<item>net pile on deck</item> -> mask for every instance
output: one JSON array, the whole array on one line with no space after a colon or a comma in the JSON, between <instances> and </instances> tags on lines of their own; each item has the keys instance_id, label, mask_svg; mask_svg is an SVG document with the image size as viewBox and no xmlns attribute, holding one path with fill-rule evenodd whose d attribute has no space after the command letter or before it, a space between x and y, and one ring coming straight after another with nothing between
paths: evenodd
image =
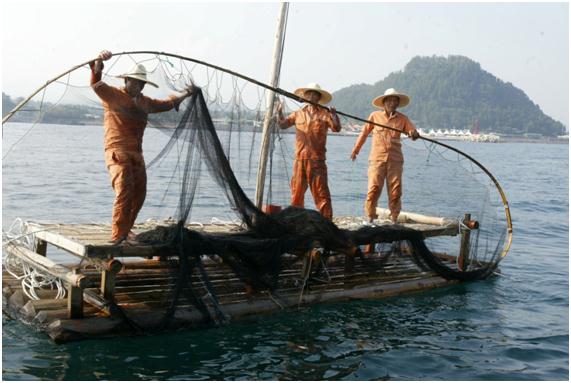
<instances>
[{"instance_id":1,"label":"net pile on deck","mask_svg":"<svg viewBox=\"0 0 571 383\"><path fill-rule=\"evenodd\" d=\"M411 249L410 254L421 268L433 270L445 278L467 280L487 277L498 263L487 264L469 271L457 271L447 266L426 247L421 232L397 225L380 227L365 226L355 230L342 230L313 210L294 207L289 207L278 213L269 215L258 209L246 195L237 181L215 129L202 93L199 88L191 97L183 116L165 148L151 164L166 155L173 147L185 148L178 153L184 162L182 189L178 206L178 224L171 227L162 227L139 235L139 241L150 244L171 243L174 249L178 249L178 259L181 265L179 283L190 281L188 277L195 269L203 273L201 255L215 255L221 257L245 283L257 289L274 289L283 263L282 257L286 254L304 254L313 248L324 248L326 254L341 253L352 258L360 252L358 245L382 242L395 242L406 241ZM215 235L196 232L183 228L192 206L202 164L206 164L209 173L229 200L233 210L238 214L244 225L244 231L234 234ZM173 302L179 297L175 295Z\"/></svg>"}]
</instances>

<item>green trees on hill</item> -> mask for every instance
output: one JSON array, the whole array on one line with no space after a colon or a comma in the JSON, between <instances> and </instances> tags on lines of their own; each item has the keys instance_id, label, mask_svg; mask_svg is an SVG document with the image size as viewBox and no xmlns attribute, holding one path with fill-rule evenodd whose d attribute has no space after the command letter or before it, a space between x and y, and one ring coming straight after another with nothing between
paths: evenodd
<instances>
[{"instance_id":1,"label":"green trees on hill","mask_svg":"<svg viewBox=\"0 0 571 383\"><path fill-rule=\"evenodd\" d=\"M71 104L61 104L55 105L49 102L41 103L37 101L29 101L24 108L19 111L10 121L13 122L33 122L78 125L98 123L102 120L102 108L83 105ZM8 95L2 92L2 113L3 117L11 111L17 104L23 100L22 97L14 100Z\"/></svg>"},{"instance_id":2,"label":"green trees on hill","mask_svg":"<svg viewBox=\"0 0 571 383\"><path fill-rule=\"evenodd\" d=\"M372 99L383 94L386 89L393 88L404 92L411 96L412 103L403 110L421 129L471 129L477 121L481 131L491 131L508 134L538 133L547 136L557 136L565 131L563 124L544 114L538 105L534 104L523 91L483 70L478 63L462 56L436 57L416 57L410 61L402 71L393 72L384 79L372 85L362 84L349 86L334 93L333 105L340 110L365 118L376 108L371 105Z\"/></svg>"},{"instance_id":3,"label":"green trees on hill","mask_svg":"<svg viewBox=\"0 0 571 383\"><path fill-rule=\"evenodd\" d=\"M3 117L11 111L16 105L14 101L6 94L2 91L2 117Z\"/></svg>"}]
</instances>

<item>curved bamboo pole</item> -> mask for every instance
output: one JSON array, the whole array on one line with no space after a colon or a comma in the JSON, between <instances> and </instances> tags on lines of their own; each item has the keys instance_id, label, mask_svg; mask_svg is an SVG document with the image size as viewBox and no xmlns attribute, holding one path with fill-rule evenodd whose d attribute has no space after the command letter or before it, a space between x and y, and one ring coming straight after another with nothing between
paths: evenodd
<instances>
[{"instance_id":1,"label":"curved bamboo pole","mask_svg":"<svg viewBox=\"0 0 571 383\"><path fill-rule=\"evenodd\" d=\"M46 83L33 92L30 96L23 100L10 111L2 120L2 125L5 123L27 103L37 94L48 86L52 83L58 80L62 77L88 64L94 60L91 60L75 66L52 79L47 81Z\"/></svg>"},{"instance_id":2,"label":"curved bamboo pole","mask_svg":"<svg viewBox=\"0 0 571 383\"><path fill-rule=\"evenodd\" d=\"M146 54L176 58L202 65L230 74L291 99L300 102L310 103L319 107L329 109L325 106L312 102L280 88L271 86L249 77L225 68L199 60L171 53L155 51L128 51L111 54L115 56L142 54ZM465 157L481 169L492 181L498 190L504 206L507 225L507 239L502 252L501 258L506 256L511 246L513 234L513 229L511 215L508 202L502 187L492 173L479 162L469 155L458 149L438 141L428 138L420 136L421 139L446 148L455 152ZM75 66L50 80L40 87L26 99L21 102L3 118L2 124L6 123L9 119L31 99L42 90L55 81L79 68L84 66L98 58L95 58ZM380 124L339 111L337 111L337 114L365 123L367 123L387 129L401 132L400 130Z\"/></svg>"}]
</instances>

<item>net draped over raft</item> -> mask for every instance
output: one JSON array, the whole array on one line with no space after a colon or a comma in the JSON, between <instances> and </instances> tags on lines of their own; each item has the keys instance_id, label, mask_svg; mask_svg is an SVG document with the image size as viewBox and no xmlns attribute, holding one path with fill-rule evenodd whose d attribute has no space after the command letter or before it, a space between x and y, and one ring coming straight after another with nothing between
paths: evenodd
<instances>
[{"instance_id":1,"label":"net draped over raft","mask_svg":"<svg viewBox=\"0 0 571 383\"><path fill-rule=\"evenodd\" d=\"M197 89L190 98L183 115L168 144L149 165L153 164L175 147L185 147L178 153L184 162L182 189L180 196L178 223L169 227L162 226L138 235L138 242L150 245L170 244L179 261L180 272L172 303L171 316L183 287L191 290L190 275L199 272L211 296L216 300L215 294L208 286L208 277L202 265L202 256L219 256L245 284L256 290L275 290L280 273L285 263L291 262L290 255L302 256L314 248L322 248L324 254L340 253L345 255L351 263L356 257L363 262L368 262L358 246L374 243L405 241L408 253L422 270L432 270L446 279L457 279L465 281L484 278L491 274L499 262L499 258L469 271L455 270L446 265L426 247L421 231L398 225L372 227L365 226L355 230L341 229L316 211L292 206L273 214L266 214L256 207L243 191L232 170L214 126L201 90ZM236 233L220 234L201 233L184 227L192 206L201 166L203 162L218 186L223 190L233 209L244 224L244 230ZM192 300L204 313L208 312L195 293ZM224 312L216 304L221 318Z\"/></svg>"},{"instance_id":2,"label":"net draped over raft","mask_svg":"<svg viewBox=\"0 0 571 383\"><path fill-rule=\"evenodd\" d=\"M164 325L168 324L182 301L190 302L203 314L205 321L219 323L227 318L210 281L205 261L223 262L241 280L248 291L268 291L279 301L279 283L285 276L280 273L297 261L311 259L310 253L317 250L320 255L319 264L310 269L316 282L327 272L327 257L344 257L346 273L350 273L354 265L363 266L370 274L383 273L383 266L389 257L410 258L422 270L432 271L444 278L466 281L485 278L492 274L506 253L511 239L511 221L500 216L507 203L497 198L498 183L471 161L449 149L423 140L402 140L405 161L403 209L433 216L450 218L462 226L462 216L469 212L480 227L470 229L471 237L463 271L440 256L459 252L457 237L424 237L423 233L405 225L362 226L363 205L367 189L367 165L349 162L350 149L356 137L329 135L327 166L338 161L334 172L330 171L329 178L334 214L333 222L325 219L315 210L290 206L276 213L266 214L257 207L248 196L253 194L251 181L259 164L253 158L258 149L264 116L268 114L268 86L239 74L196 60L158 52L132 52L115 55L106 66L103 81L115 86L122 86L116 76L126 71L135 62L144 64L152 80L160 85L159 89L145 89L144 94L163 99L172 91L184 89L189 82L196 84L196 91L184 101L178 113L173 111L150 116L144 142L152 141L159 154L147 164L149 180L144 214L162 218L176 206L175 225L160 227L138 234L137 242L168 248L166 260L172 264L171 273L176 285L168 293ZM5 176L12 161L27 160L24 142L35 133L34 126L41 123L67 124L70 115L87 125L101 126L101 103L87 83L90 68L85 64L73 68L48 84L10 118L21 125L25 133L3 152ZM269 127L269 151L263 202L267 205L288 206L290 201L289 184L294 156L294 127L282 132L272 117ZM238 216L239 230L221 233L190 230L190 221L205 210L208 216L232 212ZM338 111L344 132L359 132L363 121ZM290 112L303 106L298 98L280 89L273 89L285 99L285 110ZM361 246L374 244L377 260L363 253ZM73 195L80 205L89 203L89 195ZM222 191L226 201L208 194L215 188ZM340 150L347 147L342 163L331 149ZM114 310L130 322L120 304L114 304ZM91 108L89 117L77 106L78 102ZM82 154L69 147L69 156ZM45 101L55 93L57 102ZM364 148L360 156L365 161L368 154ZM43 150L49 156L51 148L46 146ZM380 198L378 208L387 204ZM74 214L71 205L66 214ZM159 145L166 138L166 146Z\"/></svg>"}]
</instances>

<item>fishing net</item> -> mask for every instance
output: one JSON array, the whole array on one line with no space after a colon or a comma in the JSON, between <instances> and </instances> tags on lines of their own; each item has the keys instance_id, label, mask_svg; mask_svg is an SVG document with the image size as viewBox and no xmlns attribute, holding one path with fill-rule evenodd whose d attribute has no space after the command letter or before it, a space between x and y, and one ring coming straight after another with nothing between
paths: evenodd
<instances>
[{"instance_id":1,"label":"fishing net","mask_svg":"<svg viewBox=\"0 0 571 383\"><path fill-rule=\"evenodd\" d=\"M301 285L302 292L313 280L323 283L329 260L344 257L346 274L361 263L370 274L380 273L395 259L410 259L422 271L430 271L447 279L470 280L485 278L493 273L509 248L511 225L504 195L495 179L485 168L462 152L430 140L420 139L414 142L403 137L404 165L402 211L398 224L392 224L386 214L386 185L378 204L379 219L372 225L366 225L363 207L367 190L367 158L371 137L362 149L360 158L354 163L349 158L358 130L367 116L354 116L339 110L343 129L341 134L330 133L327 144L327 162L334 216L333 221L326 220L315 210L309 190L306 196L306 208L291 207L289 185L294 158L295 128L280 130L274 117L264 121L270 99L285 101L286 114L303 106L302 99L281 89L275 89L239 74L195 60L173 55L153 53L117 54L105 64L103 81L119 88L123 81L115 76L126 72L135 63L145 64L151 80L159 85L158 90L147 86L142 93L154 98L163 98L192 84L196 90L181 105L180 110L150 115L144 142L144 152L147 159L148 189L145 205L138 220L172 218L169 224L158 225L138 235L137 241L145 245L168 245L170 250L164 260L171 263L175 284L162 299L168 304L165 323L172 317L182 297L200 311L209 321L224 322L226 316L210 280L204 261L222 263L242 282L247 290L266 291L278 296L285 269L294 263L312 258L316 251L320 254ZM3 168L5 177L12 177L9 170L11 162L30 161L28 142L41 132L73 123L101 127L103 111L100 101L89 86L90 69L86 63L56 79L25 103L3 126L4 137ZM269 132L269 149L262 207L254 203L264 122ZM97 195L73 195L76 204L60 215L48 218L54 220L78 216L82 205L97 200ZM66 144L68 157L81 158L81 145L98 146L95 142L80 142L78 146ZM207 224L222 223L228 230L216 232L196 229L198 221ZM75 177L73 165L67 159L64 164L49 164ZM104 164L93 171L101 181L101 189L107 186ZM459 142L455 145L469 151L471 144ZM59 149L43 147L44 154ZM111 209L100 214L103 220ZM16 193L16 187L3 192Z\"/></svg>"}]
</instances>

